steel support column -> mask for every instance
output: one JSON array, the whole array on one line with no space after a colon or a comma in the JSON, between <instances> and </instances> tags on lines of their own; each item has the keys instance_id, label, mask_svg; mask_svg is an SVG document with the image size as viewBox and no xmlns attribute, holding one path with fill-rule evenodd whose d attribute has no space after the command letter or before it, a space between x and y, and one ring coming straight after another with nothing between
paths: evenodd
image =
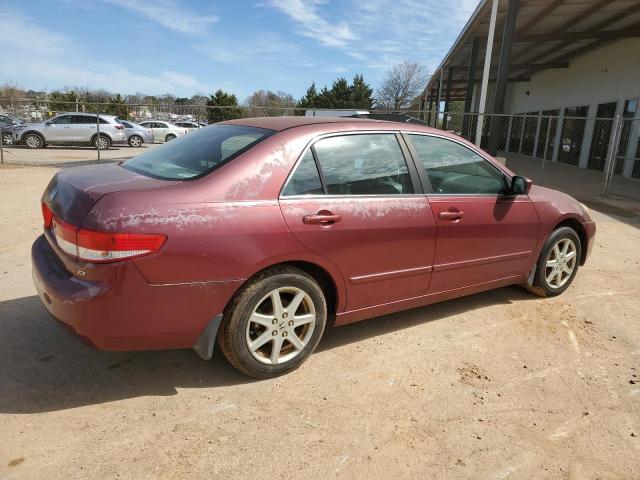
<instances>
[{"instance_id":1,"label":"steel support column","mask_svg":"<svg viewBox=\"0 0 640 480\"><path fill-rule=\"evenodd\" d=\"M465 95L464 115L462 132L464 138L469 138L471 122L472 117L466 114L470 113L473 105L474 82L477 65L478 52L480 44L480 37L473 37L471 55L467 76L466 97Z\"/></svg>"},{"instance_id":2,"label":"steel support column","mask_svg":"<svg viewBox=\"0 0 640 480\"><path fill-rule=\"evenodd\" d=\"M482 136L484 115L486 108L486 97L488 85L493 44L495 33L495 28L497 15L497 11L499 0L493 0L492 5L487 43L481 87L478 112L479 112L476 129L475 144L480 147Z\"/></svg>"},{"instance_id":3,"label":"steel support column","mask_svg":"<svg viewBox=\"0 0 640 480\"><path fill-rule=\"evenodd\" d=\"M440 69L438 80L438 85L436 97L435 114L434 124L433 127L437 128L438 126L438 120L440 112L440 105L442 97L442 79L443 71L444 70Z\"/></svg>"},{"instance_id":4,"label":"steel support column","mask_svg":"<svg viewBox=\"0 0 640 480\"><path fill-rule=\"evenodd\" d=\"M515 30L519 0L508 0L507 13L504 26L496 84L496 91L495 95L493 113L504 113L504 106L506 95L506 89L508 81L510 58L513 40L513 35ZM488 151L492 155L496 154L496 132L491 132Z\"/></svg>"},{"instance_id":5,"label":"steel support column","mask_svg":"<svg viewBox=\"0 0 640 480\"><path fill-rule=\"evenodd\" d=\"M450 67L447 71L447 79L445 97L444 111L443 118L442 129L445 130L447 129L448 117L448 113L450 109L450 102L452 82L452 78L453 72Z\"/></svg>"}]
</instances>

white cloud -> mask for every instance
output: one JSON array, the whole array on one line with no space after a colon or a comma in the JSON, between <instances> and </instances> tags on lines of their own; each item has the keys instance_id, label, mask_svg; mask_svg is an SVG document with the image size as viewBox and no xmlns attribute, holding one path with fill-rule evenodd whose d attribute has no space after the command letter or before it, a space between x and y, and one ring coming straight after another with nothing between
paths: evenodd
<instances>
[{"instance_id":1,"label":"white cloud","mask_svg":"<svg viewBox=\"0 0 640 480\"><path fill-rule=\"evenodd\" d=\"M345 47L356 38L349 25L345 21L335 22L330 22L321 16L318 12L317 7L325 3L323 0L268 0L267 4L283 12L298 24L300 29L300 33L304 36L315 39L326 46L333 47Z\"/></svg>"},{"instance_id":2,"label":"white cloud","mask_svg":"<svg viewBox=\"0 0 640 480\"><path fill-rule=\"evenodd\" d=\"M339 49L352 59L366 67L377 70L385 70L406 59L426 64L431 70L437 66L478 4L478 0L355 0L330 3L323 0L268 0L266 4L287 14L295 23L301 35L315 39L323 45ZM342 18L348 18L350 23L343 22Z\"/></svg>"},{"instance_id":3,"label":"white cloud","mask_svg":"<svg viewBox=\"0 0 640 480\"><path fill-rule=\"evenodd\" d=\"M0 64L0 78L4 81L14 81L33 89L72 87L88 87L94 89L104 89L125 94L137 92L187 94L212 91L211 87L186 74L169 70L162 72L158 75L141 74L121 65L97 61L90 55L85 54L72 39L34 24L33 20L17 12L5 11L3 15L3 34L0 38L0 49L3 53L3 60ZM74 58L73 63L68 58Z\"/></svg>"},{"instance_id":4,"label":"white cloud","mask_svg":"<svg viewBox=\"0 0 640 480\"><path fill-rule=\"evenodd\" d=\"M216 15L202 15L198 13L188 11L185 2L180 2L176 0L102 0L129 10L146 17L173 31L189 34L200 35L206 33L209 27L220 19Z\"/></svg>"}]
</instances>

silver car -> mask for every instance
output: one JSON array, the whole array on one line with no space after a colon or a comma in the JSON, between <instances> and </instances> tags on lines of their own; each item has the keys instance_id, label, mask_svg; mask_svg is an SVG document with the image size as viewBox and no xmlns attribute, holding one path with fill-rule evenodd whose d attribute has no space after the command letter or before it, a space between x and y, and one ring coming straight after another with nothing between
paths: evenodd
<instances>
[{"instance_id":1,"label":"silver car","mask_svg":"<svg viewBox=\"0 0 640 480\"><path fill-rule=\"evenodd\" d=\"M110 115L100 115L85 113L67 113L58 115L45 122L21 125L14 128L14 138L16 143L22 144L29 148L43 148L49 145L90 145L100 149L107 149L116 143L124 143L126 139L124 127L116 116ZM99 120L99 130L97 124Z\"/></svg>"},{"instance_id":2,"label":"silver car","mask_svg":"<svg viewBox=\"0 0 640 480\"><path fill-rule=\"evenodd\" d=\"M125 134L129 147L141 147L143 143L154 143L154 139L152 131L150 128L146 128L136 123L130 121L120 120L120 122L125 128Z\"/></svg>"},{"instance_id":3,"label":"silver car","mask_svg":"<svg viewBox=\"0 0 640 480\"><path fill-rule=\"evenodd\" d=\"M154 141L158 143L167 142L187 133L189 131L183 127L179 127L169 122L165 121L152 120L152 121L139 122L141 126L152 130Z\"/></svg>"}]
</instances>

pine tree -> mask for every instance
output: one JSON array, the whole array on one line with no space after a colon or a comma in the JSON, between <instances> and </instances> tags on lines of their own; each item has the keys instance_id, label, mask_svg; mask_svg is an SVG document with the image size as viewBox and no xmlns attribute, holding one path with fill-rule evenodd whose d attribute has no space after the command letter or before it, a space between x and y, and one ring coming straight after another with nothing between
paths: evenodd
<instances>
[{"instance_id":1,"label":"pine tree","mask_svg":"<svg viewBox=\"0 0 640 480\"><path fill-rule=\"evenodd\" d=\"M363 75L359 74L354 77L352 84L350 87L350 101L351 99L350 107L358 109L371 109L373 102L372 93L373 95L373 90L364 80Z\"/></svg>"},{"instance_id":2,"label":"pine tree","mask_svg":"<svg viewBox=\"0 0 640 480\"><path fill-rule=\"evenodd\" d=\"M207 116L209 123L213 123L226 120L234 119L242 117L242 111L238 106L238 102L237 98L234 94L230 94L220 89L218 89L213 96L212 94L206 102L207 108Z\"/></svg>"},{"instance_id":3,"label":"pine tree","mask_svg":"<svg viewBox=\"0 0 640 480\"><path fill-rule=\"evenodd\" d=\"M297 104L298 108L302 108L306 109L317 108L318 98L318 94L316 88L315 81L307 90L305 96L302 97Z\"/></svg>"}]
</instances>

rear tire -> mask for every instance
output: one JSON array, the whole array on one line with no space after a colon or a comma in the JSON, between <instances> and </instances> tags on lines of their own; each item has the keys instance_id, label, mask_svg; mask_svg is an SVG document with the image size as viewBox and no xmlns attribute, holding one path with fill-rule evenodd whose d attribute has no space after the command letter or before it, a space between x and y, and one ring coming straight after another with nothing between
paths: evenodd
<instances>
[{"instance_id":1,"label":"rear tire","mask_svg":"<svg viewBox=\"0 0 640 480\"><path fill-rule=\"evenodd\" d=\"M165 142L168 142L177 138L175 134L168 134L165 139Z\"/></svg>"},{"instance_id":2,"label":"rear tire","mask_svg":"<svg viewBox=\"0 0 640 480\"><path fill-rule=\"evenodd\" d=\"M294 370L300 366L317 347L326 325L327 311L326 301L322 290L316 281L306 273L294 267L276 267L259 274L237 293L225 310L223 319L217 338L218 343L227 360L236 368L250 377L262 379L278 376Z\"/></svg>"},{"instance_id":3,"label":"rear tire","mask_svg":"<svg viewBox=\"0 0 640 480\"><path fill-rule=\"evenodd\" d=\"M129 146L134 148L138 148L142 146L143 142L143 138L137 135L133 135L129 137L128 142Z\"/></svg>"},{"instance_id":4,"label":"rear tire","mask_svg":"<svg viewBox=\"0 0 640 480\"><path fill-rule=\"evenodd\" d=\"M580 239L577 233L571 227L562 227L553 231L548 238L541 252L536 268L533 284L529 289L534 293L543 297L548 297L560 295L570 286L578 271L582 251Z\"/></svg>"},{"instance_id":5,"label":"rear tire","mask_svg":"<svg viewBox=\"0 0 640 480\"><path fill-rule=\"evenodd\" d=\"M93 139L92 143L94 148L102 150L108 150L111 146L111 140L108 136L100 134L101 135L96 135Z\"/></svg>"},{"instance_id":6,"label":"rear tire","mask_svg":"<svg viewBox=\"0 0 640 480\"><path fill-rule=\"evenodd\" d=\"M36 133L29 133L24 136L23 141L24 145L28 148L33 149L37 149L44 148L45 144L44 140L42 136Z\"/></svg>"},{"instance_id":7,"label":"rear tire","mask_svg":"<svg viewBox=\"0 0 640 480\"><path fill-rule=\"evenodd\" d=\"M2 133L2 143L4 146L8 146L13 145L14 141L13 140L13 136L11 133L5 132L6 133Z\"/></svg>"}]
</instances>

